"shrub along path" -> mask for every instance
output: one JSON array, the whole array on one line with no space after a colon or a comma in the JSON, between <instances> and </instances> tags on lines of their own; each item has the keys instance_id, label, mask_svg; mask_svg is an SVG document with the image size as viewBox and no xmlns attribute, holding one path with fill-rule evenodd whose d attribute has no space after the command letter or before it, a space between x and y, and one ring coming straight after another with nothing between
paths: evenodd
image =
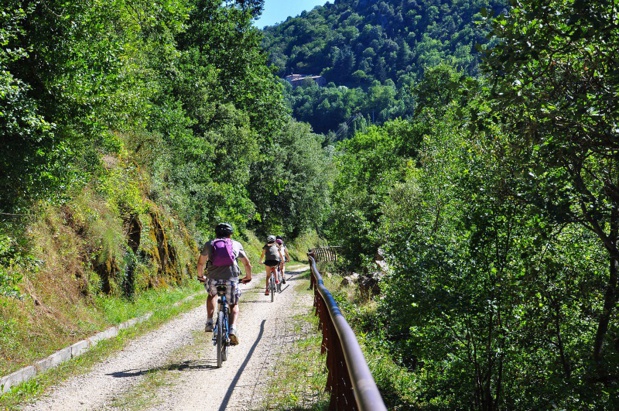
<instances>
[{"instance_id":1,"label":"shrub along path","mask_svg":"<svg viewBox=\"0 0 619 411\"><path fill-rule=\"evenodd\" d=\"M238 325L240 344L230 349L228 359L220 370L216 368L215 350L211 342L211 333L204 333L205 310L202 306L180 316L156 330L136 339L121 352L114 355L92 369L89 373L74 377L53 389L36 403L25 405L23 410L145 410L205 410L249 410L259 406L270 369L276 366L278 347L287 342L286 323L291 320L296 311L309 311L312 304L311 296L307 293L300 299L294 288L302 282L296 276L304 271L297 267L292 267L295 271L288 270L287 280L284 291L276 296L274 304L264 293L264 273L254 275L254 280L243 288Z\"/></svg>"}]
</instances>

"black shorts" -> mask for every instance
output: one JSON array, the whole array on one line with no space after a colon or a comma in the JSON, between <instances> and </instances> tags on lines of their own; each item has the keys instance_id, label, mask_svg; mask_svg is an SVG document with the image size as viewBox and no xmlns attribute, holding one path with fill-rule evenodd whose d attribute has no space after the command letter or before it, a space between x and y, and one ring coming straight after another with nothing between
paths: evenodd
<instances>
[{"instance_id":1,"label":"black shorts","mask_svg":"<svg viewBox=\"0 0 619 411\"><path fill-rule=\"evenodd\" d=\"M278 260L265 260L264 264L270 267L275 267L279 265L280 263L280 261Z\"/></svg>"}]
</instances>

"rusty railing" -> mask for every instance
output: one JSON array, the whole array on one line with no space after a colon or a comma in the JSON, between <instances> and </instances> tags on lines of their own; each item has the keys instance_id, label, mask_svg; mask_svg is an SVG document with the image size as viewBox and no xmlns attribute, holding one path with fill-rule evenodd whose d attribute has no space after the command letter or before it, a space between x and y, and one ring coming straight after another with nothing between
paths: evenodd
<instances>
[{"instance_id":1,"label":"rusty railing","mask_svg":"<svg viewBox=\"0 0 619 411\"><path fill-rule=\"evenodd\" d=\"M330 246L328 247L320 247L309 250L309 254L313 256L316 262L333 262L337 261L337 255L336 250L340 246Z\"/></svg>"},{"instance_id":2,"label":"rusty railing","mask_svg":"<svg viewBox=\"0 0 619 411\"><path fill-rule=\"evenodd\" d=\"M314 304L319 320L323 335L321 353L326 353L328 376L326 389L331 393L329 410L334 411L349 410L372 411L382 411L387 409L370 371L354 333L342 314L332 295L325 286L316 265L316 255L311 249L308 258L311 269L311 286L314 290Z\"/></svg>"}]
</instances>

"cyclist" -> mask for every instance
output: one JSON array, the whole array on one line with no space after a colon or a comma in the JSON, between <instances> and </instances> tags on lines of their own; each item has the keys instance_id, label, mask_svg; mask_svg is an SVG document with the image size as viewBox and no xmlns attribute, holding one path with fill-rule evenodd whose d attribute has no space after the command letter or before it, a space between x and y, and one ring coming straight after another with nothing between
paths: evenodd
<instances>
[{"instance_id":1,"label":"cyclist","mask_svg":"<svg viewBox=\"0 0 619 411\"><path fill-rule=\"evenodd\" d=\"M276 242L280 250L280 251L282 258L280 265L280 269L282 277L282 280L283 284L286 284L285 275L285 265L290 259L287 247L285 245L281 236L276 236Z\"/></svg>"},{"instance_id":2,"label":"cyclist","mask_svg":"<svg viewBox=\"0 0 619 411\"><path fill-rule=\"evenodd\" d=\"M241 244L230 238L233 232L232 226L227 223L219 223L215 229L216 238L205 243L199 256L197 266L198 280L204 283L208 295L206 304L207 314L207 321L205 327L205 332L213 332L213 318L217 294L216 286L218 281L224 280L228 286L226 297L230 306L230 342L233 346L238 344L238 336L235 322L238 318L239 310L238 302L241 292L238 286L240 270L237 260L240 259L245 269L245 277L240 280L243 284L252 280L252 268L248 257Z\"/></svg>"},{"instance_id":3,"label":"cyclist","mask_svg":"<svg viewBox=\"0 0 619 411\"><path fill-rule=\"evenodd\" d=\"M270 234L267 238L267 244L263 246L262 253L260 259L261 263L266 266L266 288L265 295L269 295L269 282L271 275L276 275L276 270L283 258L279 249L276 243L276 237Z\"/></svg>"}]
</instances>

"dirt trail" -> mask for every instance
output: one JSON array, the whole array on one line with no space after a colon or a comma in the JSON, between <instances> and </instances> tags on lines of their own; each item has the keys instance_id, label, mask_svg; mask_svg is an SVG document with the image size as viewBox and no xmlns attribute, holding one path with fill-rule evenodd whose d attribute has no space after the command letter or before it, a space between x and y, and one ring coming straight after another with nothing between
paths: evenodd
<instances>
[{"instance_id":1,"label":"dirt trail","mask_svg":"<svg viewBox=\"0 0 619 411\"><path fill-rule=\"evenodd\" d=\"M291 329L290 320L295 313L309 310L312 304L311 296L307 294L300 299L294 289L300 285L296 277L308 267L296 266L287 271L287 282L282 293L276 295L274 304L264 293L264 272L255 276L250 284L243 286L238 326L240 345L230 348L228 359L220 369L216 368L215 350L211 342L211 333L203 333L206 309L202 306L178 317L156 330L134 340L123 351L112 356L98 365L89 373L75 377L56 387L36 403L24 406L24 410L131 410L251 410L259 407L263 391L263 385L281 350L281 344L286 343Z\"/></svg>"}]
</instances>

